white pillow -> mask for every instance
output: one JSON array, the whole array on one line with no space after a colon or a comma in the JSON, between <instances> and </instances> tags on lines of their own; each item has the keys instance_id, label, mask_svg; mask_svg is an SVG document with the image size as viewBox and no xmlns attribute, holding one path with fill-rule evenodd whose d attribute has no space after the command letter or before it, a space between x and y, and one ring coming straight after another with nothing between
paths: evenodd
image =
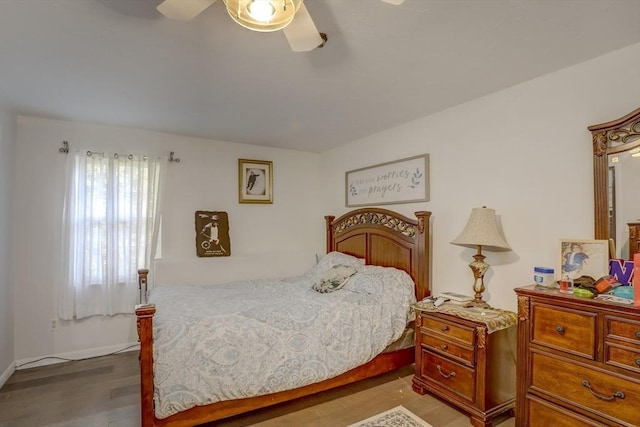
<instances>
[{"instance_id":1,"label":"white pillow","mask_svg":"<svg viewBox=\"0 0 640 427\"><path fill-rule=\"evenodd\" d=\"M334 265L323 273L317 277L312 287L316 291L322 293L327 293L336 291L342 288L347 282L357 271L355 267L344 265Z\"/></svg>"},{"instance_id":2,"label":"white pillow","mask_svg":"<svg viewBox=\"0 0 640 427\"><path fill-rule=\"evenodd\" d=\"M333 251L324 255L319 261L316 267L318 267L318 270L323 271L337 265L351 266L357 269L357 270L364 265L364 260L341 252Z\"/></svg>"}]
</instances>

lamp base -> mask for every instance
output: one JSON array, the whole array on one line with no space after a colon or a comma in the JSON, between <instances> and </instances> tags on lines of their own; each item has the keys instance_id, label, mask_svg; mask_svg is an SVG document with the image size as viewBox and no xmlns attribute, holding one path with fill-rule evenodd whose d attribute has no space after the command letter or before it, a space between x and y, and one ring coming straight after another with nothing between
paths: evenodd
<instances>
[{"instance_id":1,"label":"lamp base","mask_svg":"<svg viewBox=\"0 0 640 427\"><path fill-rule=\"evenodd\" d=\"M466 302L463 306L463 307L468 308L485 308L487 309L492 308L487 302L483 300L479 300L479 301L474 300L472 301Z\"/></svg>"}]
</instances>

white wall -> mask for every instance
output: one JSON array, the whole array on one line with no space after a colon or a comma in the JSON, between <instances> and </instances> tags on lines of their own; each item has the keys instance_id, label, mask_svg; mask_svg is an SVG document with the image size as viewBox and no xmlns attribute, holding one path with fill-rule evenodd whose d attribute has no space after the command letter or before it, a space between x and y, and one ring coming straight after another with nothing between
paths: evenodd
<instances>
[{"instance_id":1,"label":"white wall","mask_svg":"<svg viewBox=\"0 0 640 427\"><path fill-rule=\"evenodd\" d=\"M58 152L63 140L67 140L72 150L79 148L97 151L140 152L166 156L173 150L181 162L168 164L162 227L162 255L164 263L172 263L173 278L188 281L204 274L212 281L256 276L254 264L271 267L273 276L293 274L304 270L305 264L283 262L290 255L310 266L315 262L314 254L323 250L324 227L323 210L319 198L319 154L199 139L147 131L20 116L18 122L17 177L16 229L18 234L16 246L15 331L15 359L21 361L45 355L62 354L76 357L90 353L117 349L123 344L137 341L134 318L130 316L96 317L74 322L61 322L58 330L50 331L50 320L56 317L55 275L60 264L60 233L65 155ZM200 259L195 256L194 212L198 210L221 210L229 213L232 254L230 258ZM238 158L269 160L274 164L274 203L270 205L238 204Z\"/></svg>"},{"instance_id":2,"label":"white wall","mask_svg":"<svg viewBox=\"0 0 640 427\"><path fill-rule=\"evenodd\" d=\"M52 354L80 354L88 349L111 348L136 340L134 320L129 316L62 323L57 331L49 331L50 319L55 316L54 274L59 262L60 220L64 155L57 153L63 139L73 147L90 145L94 150L143 150L165 155L174 150L182 163L170 165L163 225L163 265L168 273L176 273L175 265L189 265L195 269L183 276L196 282L206 271L214 281L253 276L264 265L274 265L274 276L302 270L282 261L290 253L312 264L311 255L324 250L324 215L344 213L344 171L423 153L431 154L431 201L387 206L409 215L418 210L432 210L432 288L436 294L446 289L469 293L473 279L468 267L473 251L448 244L461 231L472 208L484 205L496 209L512 251L503 253L486 252L489 264L486 298L496 307L516 309L513 288L531 283L534 265L556 266L560 237L589 238L593 237L592 155L588 125L617 118L638 107L640 97L640 44L636 45L355 142L321 155L199 139L145 131L26 117L18 118L16 177L15 261L14 330L16 361ZM194 212L198 210L227 210L231 221L232 259L196 259L194 244ZM237 158L270 160L274 161L274 205L242 205L237 203ZM6 207L0 204L0 216Z\"/></svg>"},{"instance_id":3,"label":"white wall","mask_svg":"<svg viewBox=\"0 0 640 427\"><path fill-rule=\"evenodd\" d=\"M586 126L615 119L630 112L640 105L640 43L601 57L380 133L332 150L323 155L325 185L328 189L326 206L330 211L344 212L344 175L345 171L424 153L430 153L431 198L429 202L387 206L409 215L418 210L432 210L432 245L431 286L435 294L448 290L470 294L474 276L468 266L474 251L449 244L462 230L473 207L485 206L496 209L512 252L485 252L490 268L486 277L487 290L484 297L495 307L516 310L516 300L513 288L533 283L533 266L549 266L557 268L560 238L593 238L593 185L591 136Z\"/></svg>"},{"instance_id":4,"label":"white wall","mask_svg":"<svg viewBox=\"0 0 640 427\"><path fill-rule=\"evenodd\" d=\"M13 260L11 248L13 235L12 229L14 193L16 144L16 121L15 114L6 106L0 104L0 388L14 370L14 335L13 282Z\"/></svg>"}]
</instances>

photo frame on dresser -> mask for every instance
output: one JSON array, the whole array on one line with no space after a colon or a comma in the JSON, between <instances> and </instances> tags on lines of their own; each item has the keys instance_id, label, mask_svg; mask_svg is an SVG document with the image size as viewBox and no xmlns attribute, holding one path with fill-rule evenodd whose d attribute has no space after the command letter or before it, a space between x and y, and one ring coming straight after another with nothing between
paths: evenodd
<instances>
[{"instance_id":1,"label":"photo frame on dresser","mask_svg":"<svg viewBox=\"0 0 640 427\"><path fill-rule=\"evenodd\" d=\"M273 204L273 162L260 160L239 159L238 168L239 166L239 203L252 203Z\"/></svg>"},{"instance_id":2,"label":"photo frame on dresser","mask_svg":"<svg viewBox=\"0 0 640 427\"><path fill-rule=\"evenodd\" d=\"M568 278L573 279L583 276L589 276L596 280L604 276L609 274L609 249L609 240L567 239L561 239L559 246L559 267L558 269L559 275L558 279Z\"/></svg>"}]
</instances>

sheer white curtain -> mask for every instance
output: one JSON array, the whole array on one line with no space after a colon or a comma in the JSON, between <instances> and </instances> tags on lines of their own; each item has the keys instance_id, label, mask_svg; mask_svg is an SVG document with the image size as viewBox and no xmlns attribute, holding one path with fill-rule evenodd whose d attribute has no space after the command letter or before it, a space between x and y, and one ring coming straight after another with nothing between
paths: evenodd
<instances>
[{"instance_id":1,"label":"sheer white curtain","mask_svg":"<svg viewBox=\"0 0 640 427\"><path fill-rule=\"evenodd\" d=\"M160 159L140 156L96 153L69 153L63 224L63 255L62 278L58 295L59 317L63 319L77 319L95 315L114 315L120 313L132 313L138 297L137 269L148 266L153 255L158 226L161 167Z\"/></svg>"}]
</instances>

